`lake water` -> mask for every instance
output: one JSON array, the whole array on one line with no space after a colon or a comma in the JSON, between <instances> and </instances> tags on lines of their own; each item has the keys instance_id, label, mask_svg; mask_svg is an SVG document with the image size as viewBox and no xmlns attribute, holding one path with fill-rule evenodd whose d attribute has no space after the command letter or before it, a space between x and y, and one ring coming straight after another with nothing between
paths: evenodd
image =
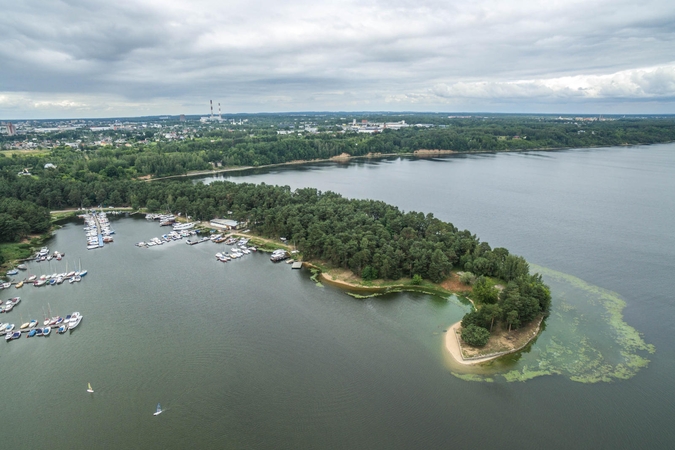
<instances>
[{"instance_id":1,"label":"lake water","mask_svg":"<svg viewBox=\"0 0 675 450\"><path fill-rule=\"evenodd\" d=\"M3 445L20 448L47 444L56 448L208 448L340 449L481 448L675 448L675 433L671 424L675 397L671 278L675 264L675 235L672 231L675 185L675 145L460 156L432 160L398 159L312 165L228 176L233 181L317 187L352 197L380 199L406 210L426 211L469 230L494 246L504 246L541 267L553 289L554 308L547 327L530 351L480 373L475 383L457 377L443 350L444 330L468 310L456 300L404 293L358 301L331 287L316 287L305 271L292 271L287 264L273 264L261 253L222 265L212 256L222 248L209 242L191 247L179 242L143 250L132 244L163 233L155 223L129 218L114 221L115 243L88 253L80 222L68 223L49 244L52 250L66 251L65 262L31 264L32 273L51 273L80 264L90 272L80 284L3 291L3 296L22 295L22 303L1 321L42 318L43 310L62 315L78 310L85 316L80 327L69 334L2 343L3 398L6 410ZM650 361L648 367L625 370L626 338L632 329L642 333L644 342L657 348L652 355L636 345L628 350ZM610 311L622 299L626 304L620 325ZM598 375L605 374L608 382L580 383ZM158 400L167 410L156 418L152 414ZM507 383L508 373L532 380ZM87 381L97 392L85 393ZM559 375L534 376L548 371Z\"/></svg>"}]
</instances>

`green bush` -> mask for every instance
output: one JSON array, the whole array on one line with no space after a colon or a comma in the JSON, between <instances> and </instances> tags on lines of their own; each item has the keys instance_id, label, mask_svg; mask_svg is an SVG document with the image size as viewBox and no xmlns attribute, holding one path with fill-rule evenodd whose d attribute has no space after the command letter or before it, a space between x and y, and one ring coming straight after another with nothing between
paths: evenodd
<instances>
[{"instance_id":1,"label":"green bush","mask_svg":"<svg viewBox=\"0 0 675 450\"><path fill-rule=\"evenodd\" d=\"M466 343L471 346L478 347L482 347L487 344L490 336L490 332L486 329L472 324L462 329L461 336L462 340Z\"/></svg>"},{"instance_id":2,"label":"green bush","mask_svg":"<svg viewBox=\"0 0 675 450\"><path fill-rule=\"evenodd\" d=\"M470 285L474 282L475 278L474 274L470 272L463 272L460 276L460 282L466 285Z\"/></svg>"}]
</instances>

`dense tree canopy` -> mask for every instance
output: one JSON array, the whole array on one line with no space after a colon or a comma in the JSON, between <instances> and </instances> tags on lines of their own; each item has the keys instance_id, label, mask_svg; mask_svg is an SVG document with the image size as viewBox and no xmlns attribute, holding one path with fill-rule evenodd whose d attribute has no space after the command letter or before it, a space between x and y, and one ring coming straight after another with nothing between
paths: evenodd
<instances>
[{"instance_id":1,"label":"dense tree canopy","mask_svg":"<svg viewBox=\"0 0 675 450\"><path fill-rule=\"evenodd\" d=\"M0 242L16 242L30 234L39 234L48 231L50 227L50 214L48 209L43 207L38 206L31 202L18 200L14 198L3 197L0 201Z\"/></svg>"}]
</instances>

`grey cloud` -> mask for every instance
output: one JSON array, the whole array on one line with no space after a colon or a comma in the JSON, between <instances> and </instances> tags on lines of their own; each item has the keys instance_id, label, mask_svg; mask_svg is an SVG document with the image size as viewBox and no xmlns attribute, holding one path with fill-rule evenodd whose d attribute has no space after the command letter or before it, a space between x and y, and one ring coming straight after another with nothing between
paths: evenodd
<instances>
[{"instance_id":1,"label":"grey cloud","mask_svg":"<svg viewBox=\"0 0 675 450\"><path fill-rule=\"evenodd\" d=\"M572 99L657 97L670 98L673 90L670 64L675 58L675 5L666 0L648 0L639 4L627 0L578 2L528 2L371 0L321 3L297 0L287 2L255 1L167 1L101 2L92 0L0 2L0 94L14 93L51 102L54 110L99 105L163 107L199 104L214 96L238 110L259 110L265 99L282 109L319 109L349 107L382 107L408 104L432 109L446 106L451 99L483 99L486 107L493 101L523 99L563 102ZM607 76L632 69L631 80L595 80L594 86L554 86L546 81L578 76ZM0 100L0 117L10 110ZM663 70L634 71L663 65Z\"/></svg>"}]
</instances>

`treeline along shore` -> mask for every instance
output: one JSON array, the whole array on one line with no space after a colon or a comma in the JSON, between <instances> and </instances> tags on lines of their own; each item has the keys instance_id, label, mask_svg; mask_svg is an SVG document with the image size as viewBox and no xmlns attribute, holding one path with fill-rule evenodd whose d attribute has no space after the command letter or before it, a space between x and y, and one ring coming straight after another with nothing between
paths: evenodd
<instances>
[{"instance_id":1,"label":"treeline along shore","mask_svg":"<svg viewBox=\"0 0 675 450\"><path fill-rule=\"evenodd\" d=\"M591 120L587 118L560 120L548 117L506 116L476 117L468 119L451 119L446 116L421 114L401 117L409 121L403 129L386 128L387 120L392 120L392 116L369 116L369 121L381 121L383 127L376 130L326 123L320 126L315 123L329 121L323 116L307 116L303 126L292 116L251 116L245 126L233 126L226 123L167 122L155 131L121 128L94 132L86 128L49 134L35 131L13 136L0 135L0 143L6 150L0 152L0 169L37 176L50 172L78 180L154 178L248 167L259 167L303 161L327 160L337 158L365 157L369 155L431 155L446 152L460 153L514 151L661 143L675 141L675 117L639 118L635 117ZM12 149L20 143L32 150ZM389 126L402 126L400 121Z\"/></svg>"}]
</instances>

